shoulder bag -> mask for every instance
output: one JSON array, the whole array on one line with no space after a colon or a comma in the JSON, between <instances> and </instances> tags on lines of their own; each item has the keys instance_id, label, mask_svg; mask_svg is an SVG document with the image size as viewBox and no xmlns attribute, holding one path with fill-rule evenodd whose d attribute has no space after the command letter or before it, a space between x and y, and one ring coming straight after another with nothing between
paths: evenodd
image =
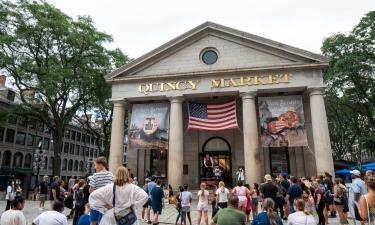
<instances>
[{"instance_id":1,"label":"shoulder bag","mask_svg":"<svg viewBox=\"0 0 375 225\"><path fill-rule=\"evenodd\" d=\"M117 224L120 225L133 225L137 220L137 218L132 206L131 207L123 209L117 213L113 209L115 219ZM115 209L116 190L116 186L114 183L113 185L113 208ZM131 195L133 194L133 191L131 191ZM132 200L132 195L130 198L130 200Z\"/></svg>"}]
</instances>

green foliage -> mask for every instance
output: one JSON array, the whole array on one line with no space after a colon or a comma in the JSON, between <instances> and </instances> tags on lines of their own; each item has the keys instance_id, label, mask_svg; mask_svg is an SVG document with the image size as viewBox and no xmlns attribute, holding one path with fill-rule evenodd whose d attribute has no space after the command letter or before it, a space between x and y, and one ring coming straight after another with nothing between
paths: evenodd
<instances>
[{"instance_id":1,"label":"green foliage","mask_svg":"<svg viewBox=\"0 0 375 225\"><path fill-rule=\"evenodd\" d=\"M322 49L323 54L331 58L330 65L324 74L324 78L328 86L326 94L327 112L329 123L332 145L335 158L339 159L346 155L351 157L352 160L359 160L361 148L365 152L371 152L375 151L375 137L374 133L375 129L375 11L371 11L366 16L362 18L358 25L348 34L338 33L326 39L323 44Z\"/></svg>"},{"instance_id":2,"label":"green foliage","mask_svg":"<svg viewBox=\"0 0 375 225\"><path fill-rule=\"evenodd\" d=\"M65 127L81 107L88 102L95 96L102 96L101 102L110 95L109 87L104 80L103 75L109 72L117 62L116 56L121 55L119 50L109 51L103 45L112 41L111 36L96 29L90 17L81 16L76 19L71 18L53 6L44 1L36 1L20 0L16 2L6 1L0 1L0 69L13 78L14 84L21 94L22 106L28 113L40 119L51 129L54 141L55 163L53 170L54 175L59 175L60 169L60 153L62 149L62 140ZM32 91L35 96L27 96L23 93Z\"/></svg>"}]
</instances>

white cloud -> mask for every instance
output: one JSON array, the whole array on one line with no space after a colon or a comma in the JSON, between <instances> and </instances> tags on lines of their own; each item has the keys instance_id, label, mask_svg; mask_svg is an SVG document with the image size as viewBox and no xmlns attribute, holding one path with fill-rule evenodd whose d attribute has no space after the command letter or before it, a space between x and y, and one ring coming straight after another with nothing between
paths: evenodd
<instances>
[{"instance_id":1,"label":"white cloud","mask_svg":"<svg viewBox=\"0 0 375 225\"><path fill-rule=\"evenodd\" d=\"M345 32L351 30L368 11L375 9L375 0L369 0L354 1L350 0L316 0L312 1L302 0L269 0L265 1L245 0L235 0L231 1L225 0L191 0L187 1L175 0L138 0L134 1L114 0L48 0L54 5L70 16L85 15L91 15L98 29L114 36L114 42L110 47L119 47L131 57L136 58L196 26L206 21L210 21L231 27L314 52L319 53L323 39L337 32Z\"/></svg>"}]
</instances>

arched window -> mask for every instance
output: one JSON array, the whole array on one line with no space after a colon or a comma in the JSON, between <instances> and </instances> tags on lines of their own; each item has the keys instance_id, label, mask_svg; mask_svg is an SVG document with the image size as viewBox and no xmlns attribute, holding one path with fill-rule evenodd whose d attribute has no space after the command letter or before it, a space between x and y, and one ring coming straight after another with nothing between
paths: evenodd
<instances>
[{"instance_id":1,"label":"arched window","mask_svg":"<svg viewBox=\"0 0 375 225\"><path fill-rule=\"evenodd\" d=\"M83 161L80 161L79 164L79 171L81 171L82 173L83 169L83 165L84 165Z\"/></svg>"},{"instance_id":2,"label":"arched window","mask_svg":"<svg viewBox=\"0 0 375 225\"><path fill-rule=\"evenodd\" d=\"M67 159L63 159L62 171L63 169L64 171L67 170Z\"/></svg>"},{"instance_id":3,"label":"arched window","mask_svg":"<svg viewBox=\"0 0 375 225\"><path fill-rule=\"evenodd\" d=\"M208 152L215 151L215 152L222 151L230 151L230 148L227 142L223 139L218 137L216 137L209 139L204 145L204 149L203 147L204 152Z\"/></svg>"},{"instance_id":4,"label":"arched window","mask_svg":"<svg viewBox=\"0 0 375 225\"><path fill-rule=\"evenodd\" d=\"M54 169L53 168L54 162L54 157L50 157L50 162L48 168L50 170Z\"/></svg>"},{"instance_id":5,"label":"arched window","mask_svg":"<svg viewBox=\"0 0 375 225\"><path fill-rule=\"evenodd\" d=\"M24 168L31 168L32 162L31 163L32 159L32 155L31 154L27 154L25 157Z\"/></svg>"},{"instance_id":6,"label":"arched window","mask_svg":"<svg viewBox=\"0 0 375 225\"><path fill-rule=\"evenodd\" d=\"M3 155L2 166L6 167L10 167L11 163L11 159L12 155L10 151L5 151Z\"/></svg>"},{"instance_id":7,"label":"arched window","mask_svg":"<svg viewBox=\"0 0 375 225\"><path fill-rule=\"evenodd\" d=\"M13 167L16 168L22 168L23 156L23 154L19 152L18 152L14 155L13 160Z\"/></svg>"},{"instance_id":8,"label":"arched window","mask_svg":"<svg viewBox=\"0 0 375 225\"><path fill-rule=\"evenodd\" d=\"M78 171L78 160L75 160L74 163L74 171Z\"/></svg>"},{"instance_id":9,"label":"arched window","mask_svg":"<svg viewBox=\"0 0 375 225\"><path fill-rule=\"evenodd\" d=\"M71 159L69 160L68 169L70 171L72 171L73 167L73 160Z\"/></svg>"}]
</instances>

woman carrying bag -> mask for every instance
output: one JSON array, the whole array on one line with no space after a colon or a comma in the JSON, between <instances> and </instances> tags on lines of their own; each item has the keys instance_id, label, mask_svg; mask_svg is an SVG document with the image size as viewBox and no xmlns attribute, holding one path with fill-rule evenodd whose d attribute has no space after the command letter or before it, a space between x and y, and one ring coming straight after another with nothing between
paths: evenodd
<instances>
[{"instance_id":1,"label":"woman carrying bag","mask_svg":"<svg viewBox=\"0 0 375 225\"><path fill-rule=\"evenodd\" d=\"M106 211L99 225L131 225L138 224L136 214L133 207L142 207L148 200L148 196L146 192L141 188L133 184L131 184L129 172L125 167L121 166L116 170L113 184L108 184L105 186L92 192L89 198L89 204L101 205L106 208L111 210Z\"/></svg>"}]
</instances>

